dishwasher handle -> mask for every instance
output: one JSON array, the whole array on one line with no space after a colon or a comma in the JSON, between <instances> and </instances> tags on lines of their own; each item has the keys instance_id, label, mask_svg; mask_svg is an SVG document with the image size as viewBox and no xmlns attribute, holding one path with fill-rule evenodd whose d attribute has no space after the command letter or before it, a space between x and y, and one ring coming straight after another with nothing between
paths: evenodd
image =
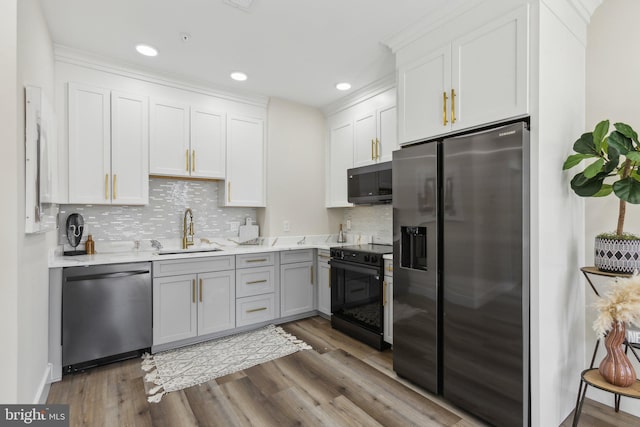
<instances>
[{"instance_id":1,"label":"dishwasher handle","mask_svg":"<svg viewBox=\"0 0 640 427\"><path fill-rule=\"evenodd\" d=\"M91 275L77 276L67 277L65 282L70 282L101 279L115 278L119 278L132 276L146 274L150 274L150 270L146 269L147 270L138 270L128 271L109 273L100 273Z\"/></svg>"}]
</instances>

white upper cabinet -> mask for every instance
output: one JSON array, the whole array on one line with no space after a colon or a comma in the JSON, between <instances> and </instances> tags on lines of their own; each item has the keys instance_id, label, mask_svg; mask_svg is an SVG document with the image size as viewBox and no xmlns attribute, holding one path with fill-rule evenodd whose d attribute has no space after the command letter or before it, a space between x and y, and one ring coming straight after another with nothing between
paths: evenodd
<instances>
[{"instance_id":1,"label":"white upper cabinet","mask_svg":"<svg viewBox=\"0 0 640 427\"><path fill-rule=\"evenodd\" d=\"M191 176L221 179L225 179L225 155L226 115L222 113L192 107L191 110Z\"/></svg>"},{"instance_id":2,"label":"white upper cabinet","mask_svg":"<svg viewBox=\"0 0 640 427\"><path fill-rule=\"evenodd\" d=\"M261 207L266 205L265 152L264 123L263 119L229 115L227 119L226 168L226 181L222 184L220 193L220 201L223 206Z\"/></svg>"},{"instance_id":3,"label":"white upper cabinet","mask_svg":"<svg viewBox=\"0 0 640 427\"><path fill-rule=\"evenodd\" d=\"M397 115L395 103L364 114L356 118L354 128L355 132L354 145L354 166L358 167L391 160L391 155L392 151L398 148L397 143Z\"/></svg>"},{"instance_id":4,"label":"white upper cabinet","mask_svg":"<svg viewBox=\"0 0 640 427\"><path fill-rule=\"evenodd\" d=\"M177 102L162 100L153 100L151 107L151 128L150 171L152 175L225 179L225 160L226 114Z\"/></svg>"},{"instance_id":5,"label":"white upper cabinet","mask_svg":"<svg viewBox=\"0 0 640 427\"><path fill-rule=\"evenodd\" d=\"M400 143L417 140L445 132L449 127L449 113L447 109L448 94L451 84L451 50L449 45L433 52L424 58L420 58L400 69L398 79L399 107L398 132Z\"/></svg>"},{"instance_id":6,"label":"white upper cabinet","mask_svg":"<svg viewBox=\"0 0 640 427\"><path fill-rule=\"evenodd\" d=\"M347 200L347 169L353 167L354 163L353 155L354 127L352 122L347 122L336 125L330 129L329 154L329 163L327 166L328 175L327 173L328 182L327 207L337 207L352 206Z\"/></svg>"},{"instance_id":7,"label":"white upper cabinet","mask_svg":"<svg viewBox=\"0 0 640 427\"><path fill-rule=\"evenodd\" d=\"M528 71L527 67L528 49L527 29L528 25L526 8L522 8L451 41L412 61L404 62L398 68L399 107L398 132L401 144L429 138L450 132L522 115L528 113Z\"/></svg>"},{"instance_id":8,"label":"white upper cabinet","mask_svg":"<svg viewBox=\"0 0 640 427\"><path fill-rule=\"evenodd\" d=\"M148 200L148 188L149 184L148 177L149 150L148 125L148 103L146 98L113 91L111 95L111 116L112 120L111 145L112 195L112 202L120 204L146 204Z\"/></svg>"},{"instance_id":9,"label":"white upper cabinet","mask_svg":"<svg viewBox=\"0 0 640 427\"><path fill-rule=\"evenodd\" d=\"M190 176L189 130L189 109L187 105L176 102L152 99L151 104L150 174L155 175L178 176Z\"/></svg>"},{"instance_id":10,"label":"white upper cabinet","mask_svg":"<svg viewBox=\"0 0 640 427\"><path fill-rule=\"evenodd\" d=\"M84 204L146 204L148 200L148 106L147 98L76 83L69 83L68 88L69 109L68 113L69 127L69 203Z\"/></svg>"},{"instance_id":11,"label":"white upper cabinet","mask_svg":"<svg viewBox=\"0 0 640 427\"><path fill-rule=\"evenodd\" d=\"M354 166L357 167L367 165L373 163L377 160L377 139L376 112L372 111L367 113L364 115L355 119L354 124Z\"/></svg>"}]
</instances>

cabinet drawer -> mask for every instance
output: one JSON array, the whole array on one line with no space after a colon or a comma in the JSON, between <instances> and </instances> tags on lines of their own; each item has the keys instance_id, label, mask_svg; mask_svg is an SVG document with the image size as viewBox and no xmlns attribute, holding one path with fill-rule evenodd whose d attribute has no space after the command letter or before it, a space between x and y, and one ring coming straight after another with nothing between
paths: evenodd
<instances>
[{"instance_id":1,"label":"cabinet drawer","mask_svg":"<svg viewBox=\"0 0 640 427\"><path fill-rule=\"evenodd\" d=\"M313 249L307 249L303 250L284 251L280 253L280 260L281 264L286 264L302 262L313 261Z\"/></svg>"},{"instance_id":2,"label":"cabinet drawer","mask_svg":"<svg viewBox=\"0 0 640 427\"><path fill-rule=\"evenodd\" d=\"M241 298L236 300L236 327L239 327L261 322L272 320L275 318L275 296L273 293L264 295Z\"/></svg>"},{"instance_id":3,"label":"cabinet drawer","mask_svg":"<svg viewBox=\"0 0 640 427\"><path fill-rule=\"evenodd\" d=\"M235 269L235 260L234 256L217 256L212 257L189 259L183 259L160 261L153 262L153 277L157 277L170 276L182 274L191 274L203 272L211 272Z\"/></svg>"},{"instance_id":4,"label":"cabinet drawer","mask_svg":"<svg viewBox=\"0 0 640 427\"><path fill-rule=\"evenodd\" d=\"M276 252L269 252L265 253L258 253L248 254L236 255L236 264L238 269L242 268L251 267L256 267L269 266L274 265Z\"/></svg>"},{"instance_id":5,"label":"cabinet drawer","mask_svg":"<svg viewBox=\"0 0 640 427\"><path fill-rule=\"evenodd\" d=\"M236 281L236 298L245 297L275 292L275 269L272 265L271 267L251 268L237 270Z\"/></svg>"}]
</instances>

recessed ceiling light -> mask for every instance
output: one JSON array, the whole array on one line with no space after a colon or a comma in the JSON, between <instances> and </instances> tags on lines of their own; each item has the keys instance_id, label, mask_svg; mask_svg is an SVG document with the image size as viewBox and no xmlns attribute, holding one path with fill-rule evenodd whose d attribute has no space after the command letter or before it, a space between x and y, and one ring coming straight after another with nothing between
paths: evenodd
<instances>
[{"instance_id":1,"label":"recessed ceiling light","mask_svg":"<svg viewBox=\"0 0 640 427\"><path fill-rule=\"evenodd\" d=\"M239 81L244 81L248 78L246 74L242 72L237 71L230 73L230 77L234 80Z\"/></svg>"},{"instance_id":2,"label":"recessed ceiling light","mask_svg":"<svg viewBox=\"0 0 640 427\"><path fill-rule=\"evenodd\" d=\"M343 91L349 90L351 88L351 84L346 82L342 82L335 85L336 89Z\"/></svg>"},{"instance_id":3,"label":"recessed ceiling light","mask_svg":"<svg viewBox=\"0 0 640 427\"><path fill-rule=\"evenodd\" d=\"M158 52L156 49L148 45L143 44L140 44L136 45L136 50L141 54L147 56L157 56Z\"/></svg>"}]
</instances>

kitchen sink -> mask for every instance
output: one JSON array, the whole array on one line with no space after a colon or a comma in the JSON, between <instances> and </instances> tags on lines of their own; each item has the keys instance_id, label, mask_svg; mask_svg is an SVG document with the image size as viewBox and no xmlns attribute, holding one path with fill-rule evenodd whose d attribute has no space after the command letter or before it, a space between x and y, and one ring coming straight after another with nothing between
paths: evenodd
<instances>
[{"instance_id":1,"label":"kitchen sink","mask_svg":"<svg viewBox=\"0 0 640 427\"><path fill-rule=\"evenodd\" d=\"M212 252L221 251L221 248L200 248L178 249L165 249L158 251L158 255L169 255L178 254L193 253Z\"/></svg>"}]
</instances>

